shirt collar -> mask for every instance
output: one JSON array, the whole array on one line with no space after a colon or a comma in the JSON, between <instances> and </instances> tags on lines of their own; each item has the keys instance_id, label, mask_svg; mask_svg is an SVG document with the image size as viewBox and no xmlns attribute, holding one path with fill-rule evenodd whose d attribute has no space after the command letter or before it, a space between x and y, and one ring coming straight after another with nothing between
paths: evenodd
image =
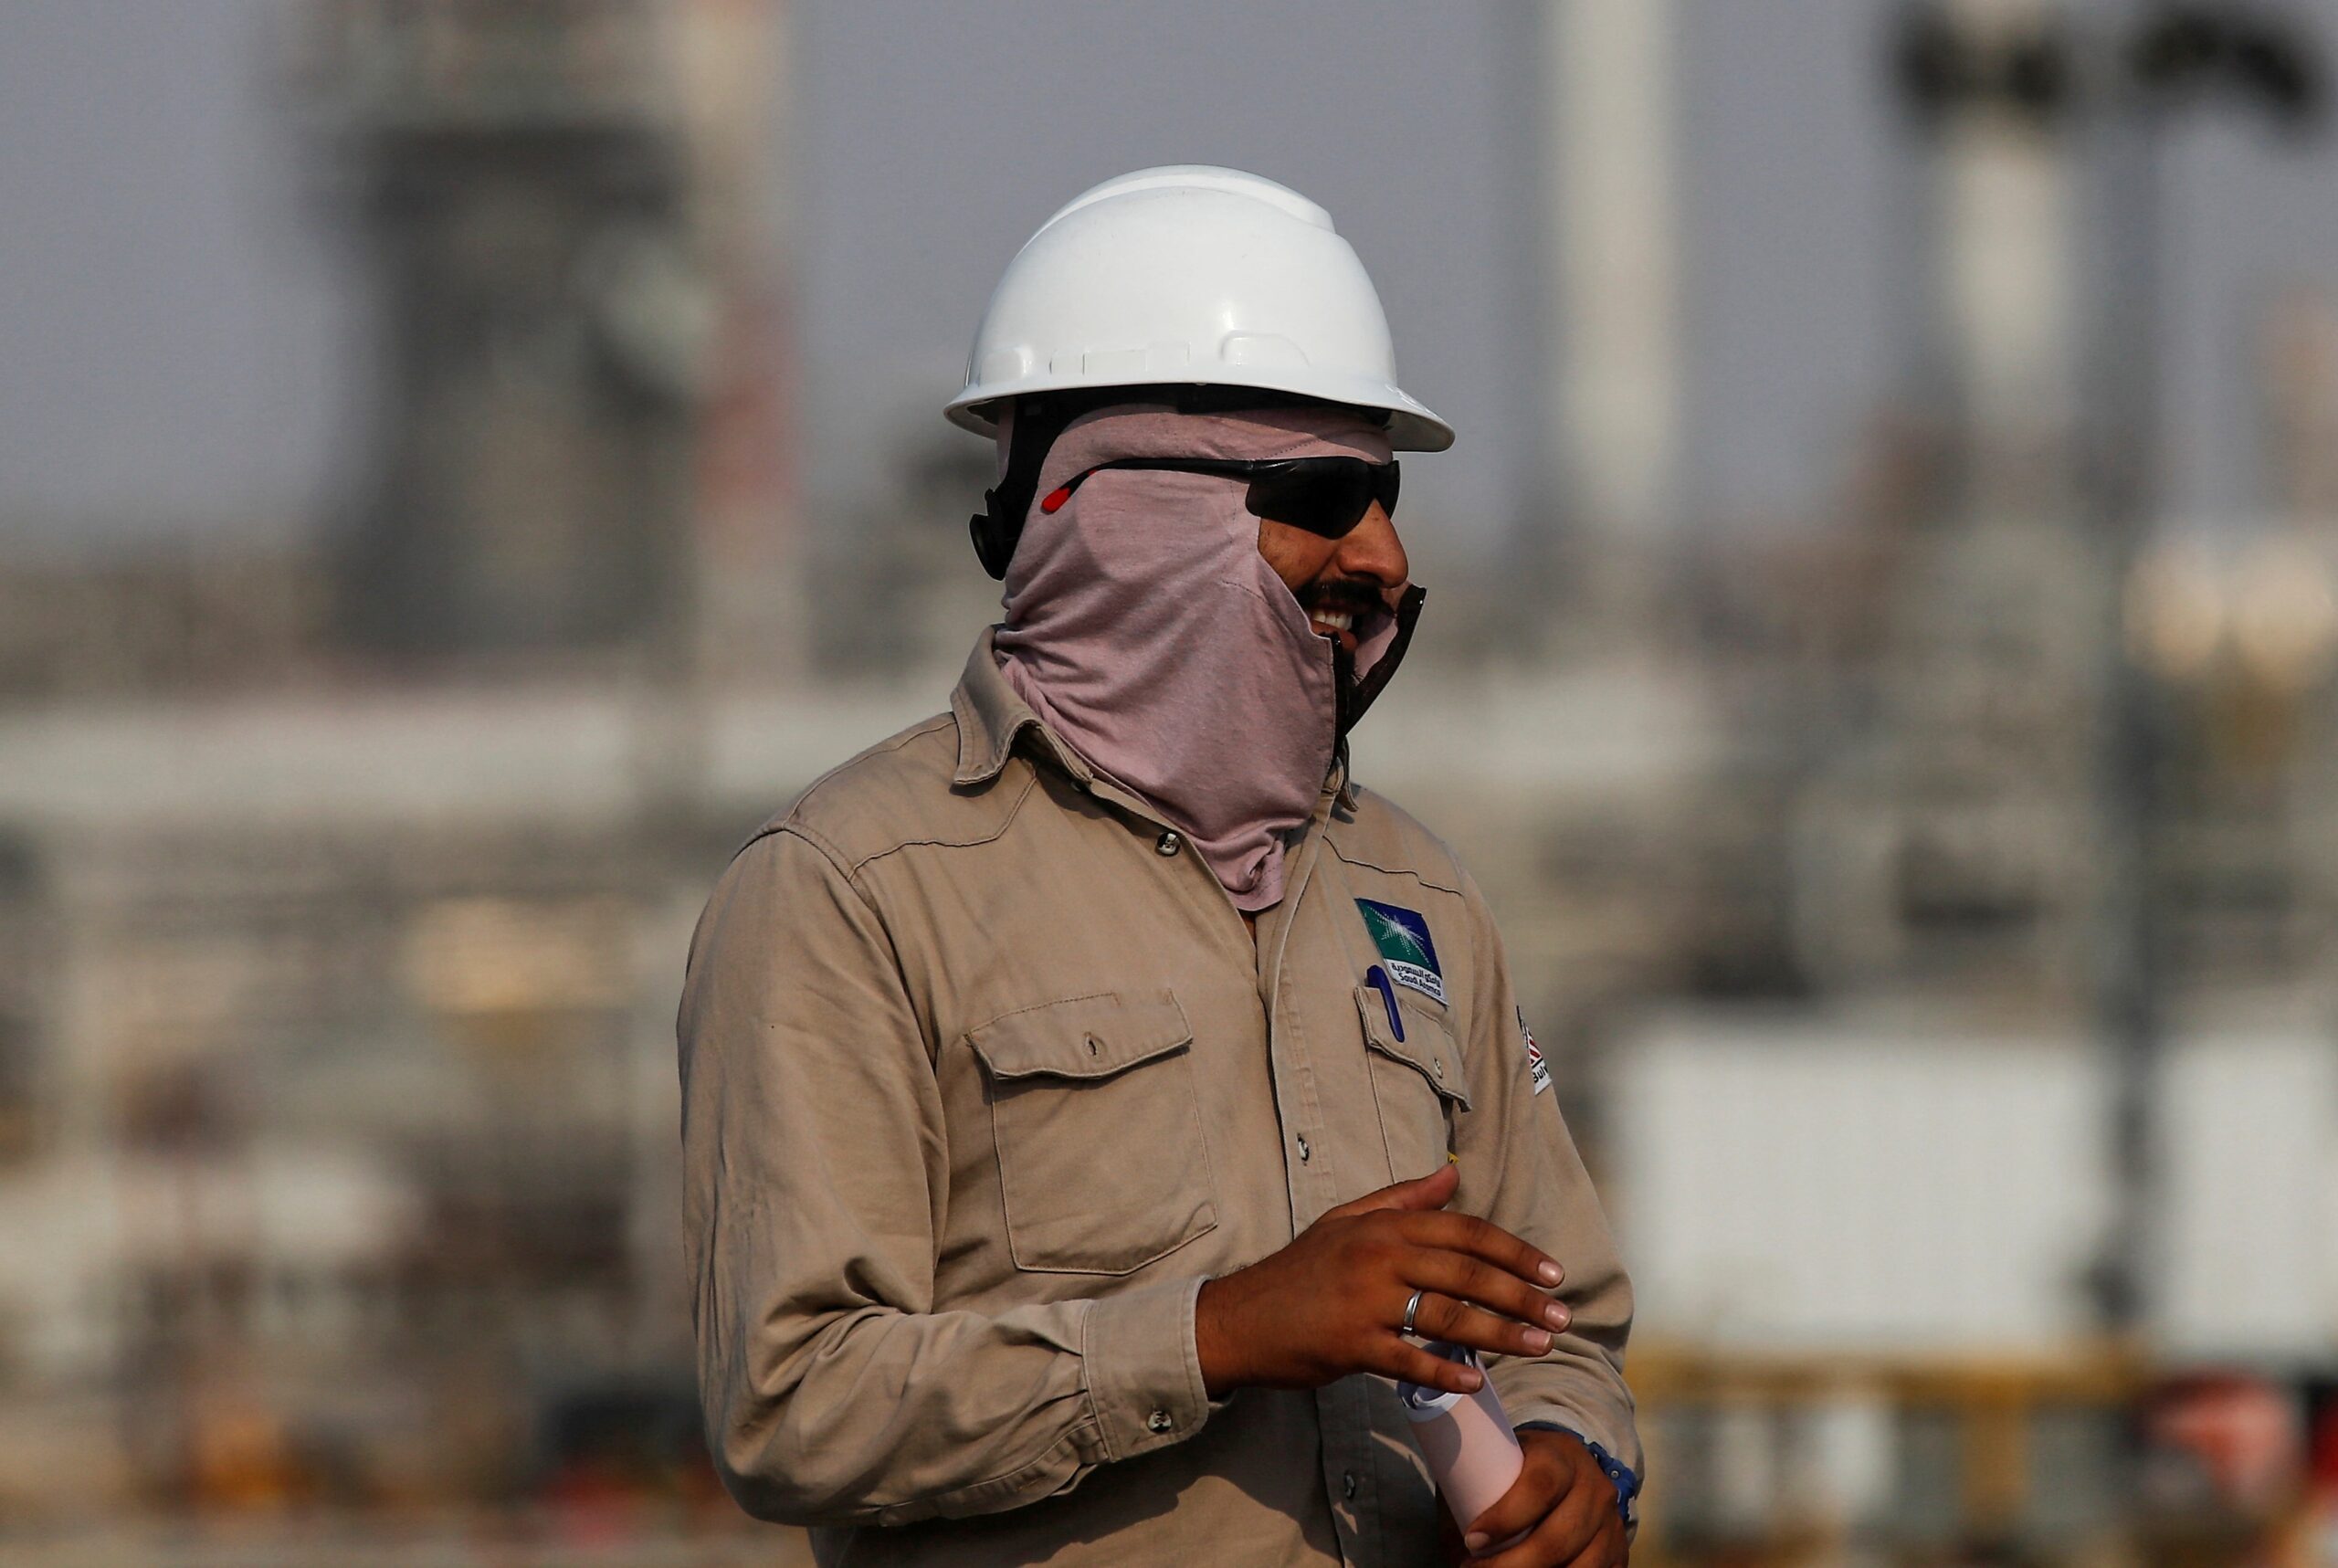
<instances>
[{"instance_id":1,"label":"shirt collar","mask_svg":"<svg viewBox=\"0 0 2338 1568\"><path fill-rule=\"evenodd\" d=\"M982 785L996 778L1006 766L1018 736L1026 728L1036 730L1052 758L1083 785L1094 783L1093 771L1050 731L1007 681L995 653L995 625L983 629L951 700L958 731L958 761L953 782L962 786Z\"/></svg>"}]
</instances>

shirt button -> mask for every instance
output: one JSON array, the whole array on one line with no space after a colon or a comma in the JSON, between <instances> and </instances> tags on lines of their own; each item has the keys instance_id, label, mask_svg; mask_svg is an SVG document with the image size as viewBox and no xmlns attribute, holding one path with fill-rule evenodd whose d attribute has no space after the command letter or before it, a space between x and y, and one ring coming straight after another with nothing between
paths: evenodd
<instances>
[{"instance_id":1,"label":"shirt button","mask_svg":"<svg viewBox=\"0 0 2338 1568\"><path fill-rule=\"evenodd\" d=\"M1150 1431L1156 1434L1165 1433L1172 1429L1173 1419L1165 1410L1156 1409L1149 1414L1146 1420L1147 1426Z\"/></svg>"},{"instance_id":2,"label":"shirt button","mask_svg":"<svg viewBox=\"0 0 2338 1568\"><path fill-rule=\"evenodd\" d=\"M1162 832L1156 843L1156 852L1163 857L1174 857L1183 846L1182 835L1173 830Z\"/></svg>"},{"instance_id":3,"label":"shirt button","mask_svg":"<svg viewBox=\"0 0 2338 1568\"><path fill-rule=\"evenodd\" d=\"M1301 1163L1306 1163L1310 1160L1311 1152L1309 1141L1302 1135L1299 1135L1296 1140L1297 1146Z\"/></svg>"},{"instance_id":4,"label":"shirt button","mask_svg":"<svg viewBox=\"0 0 2338 1568\"><path fill-rule=\"evenodd\" d=\"M1343 1473L1343 1494L1345 1499L1352 1500L1355 1497L1358 1487L1357 1478L1353 1470Z\"/></svg>"}]
</instances>

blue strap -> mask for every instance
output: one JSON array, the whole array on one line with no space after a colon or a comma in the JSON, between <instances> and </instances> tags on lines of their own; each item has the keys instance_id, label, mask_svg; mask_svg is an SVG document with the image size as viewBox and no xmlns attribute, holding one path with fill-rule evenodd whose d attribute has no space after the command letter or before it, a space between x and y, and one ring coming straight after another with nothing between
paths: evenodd
<instances>
[{"instance_id":1,"label":"blue strap","mask_svg":"<svg viewBox=\"0 0 2338 1568\"><path fill-rule=\"evenodd\" d=\"M1636 1522L1635 1500L1641 1489L1640 1478L1597 1442L1569 1427L1546 1420L1530 1420L1518 1425L1518 1430L1544 1430L1563 1433L1574 1437L1583 1444L1616 1490L1618 1511L1627 1526Z\"/></svg>"}]
</instances>

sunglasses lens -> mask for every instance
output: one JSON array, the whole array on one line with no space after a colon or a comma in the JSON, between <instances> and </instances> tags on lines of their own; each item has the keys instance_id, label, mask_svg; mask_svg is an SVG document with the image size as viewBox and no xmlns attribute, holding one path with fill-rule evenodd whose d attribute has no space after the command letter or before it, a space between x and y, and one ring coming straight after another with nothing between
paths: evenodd
<instances>
[{"instance_id":1,"label":"sunglasses lens","mask_svg":"<svg viewBox=\"0 0 2338 1568\"><path fill-rule=\"evenodd\" d=\"M1247 508L1255 515L1289 524L1324 538L1340 539L1360 523L1381 488L1382 480L1372 466L1357 458L1306 460L1283 472L1259 475L1250 482Z\"/></svg>"}]
</instances>

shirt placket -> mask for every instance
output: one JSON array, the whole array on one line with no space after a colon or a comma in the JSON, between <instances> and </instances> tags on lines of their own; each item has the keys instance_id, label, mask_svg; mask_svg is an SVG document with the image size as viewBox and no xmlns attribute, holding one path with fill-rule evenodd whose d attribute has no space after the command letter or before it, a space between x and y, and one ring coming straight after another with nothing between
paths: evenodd
<instances>
[{"instance_id":1,"label":"shirt placket","mask_svg":"<svg viewBox=\"0 0 2338 1568\"><path fill-rule=\"evenodd\" d=\"M1269 935L1273 945L1260 966L1261 996L1267 1012L1270 1064L1283 1139L1294 1237L1343 1200L1331 1125L1306 1025L1305 987L1328 962L1344 984L1345 957L1313 951L1302 916L1322 849L1326 822L1344 777L1325 793L1287 878L1287 893ZM1316 1391L1322 1472L1344 1563L1354 1568L1376 1568L1378 1488L1367 1387L1363 1377L1351 1375Z\"/></svg>"},{"instance_id":2,"label":"shirt placket","mask_svg":"<svg viewBox=\"0 0 2338 1568\"><path fill-rule=\"evenodd\" d=\"M1327 1118L1305 1029L1301 999L1304 983L1286 984L1289 974L1310 974L1328 962L1344 977L1346 958L1308 952L1300 916L1321 855L1329 815L1344 789L1344 766L1327 787L1286 870L1286 897L1259 921L1265 940L1257 965L1294 1237L1341 1200ZM1344 1562L1351 1568L1378 1568L1377 1531L1366 1525L1377 1516L1378 1494L1368 1396L1363 1377L1351 1376L1316 1391L1322 1479ZM1080 777L1082 789L1125 810L1155 834L1154 851L1167 858L1184 855L1191 844L1147 805L1099 775ZM1227 897L1198 853L1189 855L1216 899Z\"/></svg>"}]
</instances>

